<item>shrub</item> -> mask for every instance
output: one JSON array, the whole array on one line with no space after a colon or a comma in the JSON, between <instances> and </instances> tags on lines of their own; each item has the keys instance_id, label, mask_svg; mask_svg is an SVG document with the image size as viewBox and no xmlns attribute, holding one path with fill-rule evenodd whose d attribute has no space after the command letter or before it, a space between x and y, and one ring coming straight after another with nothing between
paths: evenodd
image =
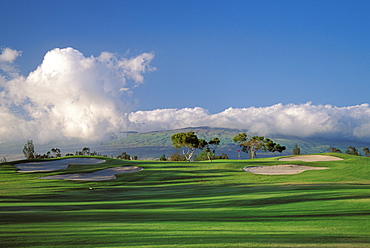
<instances>
[{"instance_id":1,"label":"shrub","mask_svg":"<svg viewBox=\"0 0 370 248\"><path fill-rule=\"evenodd\" d=\"M117 159L130 160L131 159L130 154L129 156L126 152L122 152L121 154L117 156Z\"/></svg>"},{"instance_id":2,"label":"shrub","mask_svg":"<svg viewBox=\"0 0 370 248\"><path fill-rule=\"evenodd\" d=\"M186 161L186 159L184 155L182 155L178 152L177 152L173 154L172 153L170 157L170 161Z\"/></svg>"},{"instance_id":3,"label":"shrub","mask_svg":"<svg viewBox=\"0 0 370 248\"><path fill-rule=\"evenodd\" d=\"M168 160L166 156L167 155L163 155L158 159L161 161L167 161Z\"/></svg>"}]
</instances>

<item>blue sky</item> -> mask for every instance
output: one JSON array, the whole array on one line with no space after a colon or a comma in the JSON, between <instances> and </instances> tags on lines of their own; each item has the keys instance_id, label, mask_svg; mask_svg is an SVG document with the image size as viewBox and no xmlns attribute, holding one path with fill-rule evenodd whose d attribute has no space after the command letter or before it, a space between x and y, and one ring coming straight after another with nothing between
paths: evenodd
<instances>
[{"instance_id":1,"label":"blue sky","mask_svg":"<svg viewBox=\"0 0 370 248\"><path fill-rule=\"evenodd\" d=\"M160 108L204 107L214 113L232 107L267 106L278 103L304 103L310 101L316 104L329 104L344 106L368 102L370 89L369 59L370 55L370 1L178 1L2 1L0 21L2 27L0 45L23 51L22 56L17 60L22 74L27 74L40 64L46 52L54 48L72 47L82 52L85 56L98 55L103 51L125 54L129 51L131 56L144 52L152 52L156 55L152 63L158 70L145 75L146 83L137 89L135 93L140 102L138 109L145 110Z\"/></svg>"},{"instance_id":2,"label":"blue sky","mask_svg":"<svg viewBox=\"0 0 370 248\"><path fill-rule=\"evenodd\" d=\"M139 87L133 87L130 98L135 104L135 111L146 111L169 108L190 108L201 107L213 115L229 108L265 108L278 104L287 104L301 105L311 101L313 106L326 105L345 107L369 103L370 81L370 1L337 1L290 1L286 0L274 1L205 1L199 0L183 1L84 1L36 1L1 0L0 21L1 26L0 47L23 52L14 62L18 67L19 73L25 77L42 63L46 53L56 48L72 47L87 57L97 57L104 51L132 58L148 52L155 57L150 60L150 66L157 69L143 73L145 80Z\"/></svg>"}]
</instances>

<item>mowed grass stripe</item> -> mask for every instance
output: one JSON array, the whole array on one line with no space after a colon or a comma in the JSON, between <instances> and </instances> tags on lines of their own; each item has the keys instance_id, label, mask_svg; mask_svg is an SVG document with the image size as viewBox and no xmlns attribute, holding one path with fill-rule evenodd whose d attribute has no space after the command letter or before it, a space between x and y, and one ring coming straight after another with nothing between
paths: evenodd
<instances>
[{"instance_id":1,"label":"mowed grass stripe","mask_svg":"<svg viewBox=\"0 0 370 248\"><path fill-rule=\"evenodd\" d=\"M190 163L185 162L122 161L108 158L105 164L85 166L72 165L67 170L48 173L17 173L10 165L0 165L0 246L5 247L216 247L368 247L370 243L370 203L369 158L358 157L341 154L334 154L345 159L340 161L310 163L304 162L293 162L297 164L331 167L327 171L307 171L298 175L280 176L254 175L240 170L246 166L253 166L283 164L274 158L239 161L223 161ZM123 165L143 166L144 170L138 173L118 175L116 180L97 182L78 182L59 180L39 180L39 176L77 172L81 169L87 171Z\"/></svg>"}]
</instances>

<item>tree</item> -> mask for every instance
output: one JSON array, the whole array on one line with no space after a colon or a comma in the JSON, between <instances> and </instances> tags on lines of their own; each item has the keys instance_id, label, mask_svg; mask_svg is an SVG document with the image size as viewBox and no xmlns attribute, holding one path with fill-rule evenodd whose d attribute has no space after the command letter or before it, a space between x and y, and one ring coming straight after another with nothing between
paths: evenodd
<instances>
[{"instance_id":1,"label":"tree","mask_svg":"<svg viewBox=\"0 0 370 248\"><path fill-rule=\"evenodd\" d=\"M130 154L129 156L126 152L122 152L121 154L116 157L117 159L130 160L131 159Z\"/></svg>"},{"instance_id":2,"label":"tree","mask_svg":"<svg viewBox=\"0 0 370 248\"><path fill-rule=\"evenodd\" d=\"M229 159L227 154L223 153L221 154L223 155L216 156L215 159Z\"/></svg>"},{"instance_id":3,"label":"tree","mask_svg":"<svg viewBox=\"0 0 370 248\"><path fill-rule=\"evenodd\" d=\"M198 138L193 131L186 133L177 133L172 135L171 138L174 148L178 149L182 148L182 154L185 156L186 160L190 162L194 153L197 149L202 149L207 145L206 141L202 139L198 139Z\"/></svg>"},{"instance_id":4,"label":"tree","mask_svg":"<svg viewBox=\"0 0 370 248\"><path fill-rule=\"evenodd\" d=\"M234 137L233 138L232 140L233 142L238 144L239 145L245 142L246 140L247 142L247 137L246 133L241 133L239 134Z\"/></svg>"},{"instance_id":5,"label":"tree","mask_svg":"<svg viewBox=\"0 0 370 248\"><path fill-rule=\"evenodd\" d=\"M161 161L167 161L168 160L165 154L164 154L158 159Z\"/></svg>"},{"instance_id":6,"label":"tree","mask_svg":"<svg viewBox=\"0 0 370 248\"><path fill-rule=\"evenodd\" d=\"M333 153L342 153L341 150L333 147L330 147L329 150Z\"/></svg>"},{"instance_id":7,"label":"tree","mask_svg":"<svg viewBox=\"0 0 370 248\"><path fill-rule=\"evenodd\" d=\"M346 154L355 155L359 156L361 154L359 154L357 149L355 147L351 146L350 145L346 151Z\"/></svg>"},{"instance_id":8,"label":"tree","mask_svg":"<svg viewBox=\"0 0 370 248\"><path fill-rule=\"evenodd\" d=\"M300 155L301 153L300 149L297 144L298 143L296 143L293 150L293 155Z\"/></svg>"},{"instance_id":9,"label":"tree","mask_svg":"<svg viewBox=\"0 0 370 248\"><path fill-rule=\"evenodd\" d=\"M90 155L90 148L88 147L84 147L82 150L82 155Z\"/></svg>"},{"instance_id":10,"label":"tree","mask_svg":"<svg viewBox=\"0 0 370 248\"><path fill-rule=\"evenodd\" d=\"M366 157L369 157L370 155L370 151L368 147L364 147L363 150L364 153Z\"/></svg>"},{"instance_id":11,"label":"tree","mask_svg":"<svg viewBox=\"0 0 370 248\"><path fill-rule=\"evenodd\" d=\"M212 162L212 158L216 157L215 156L215 152L217 148L220 143L220 139L216 137L212 139L212 140L208 142L206 150L207 154L208 160Z\"/></svg>"},{"instance_id":12,"label":"tree","mask_svg":"<svg viewBox=\"0 0 370 248\"><path fill-rule=\"evenodd\" d=\"M28 140L26 144L24 145L23 152L24 156L28 159L34 159L35 157L35 152L34 147L33 140Z\"/></svg>"},{"instance_id":13,"label":"tree","mask_svg":"<svg viewBox=\"0 0 370 248\"><path fill-rule=\"evenodd\" d=\"M281 146L281 145L274 142L268 138L265 138L264 140L265 142L265 146L264 144L265 148L264 151L268 151L273 153L275 152L279 152L281 155L283 151L287 149L286 148L285 146Z\"/></svg>"},{"instance_id":14,"label":"tree","mask_svg":"<svg viewBox=\"0 0 370 248\"><path fill-rule=\"evenodd\" d=\"M250 153L250 159L254 159L258 150L268 151L270 152L274 152L276 151L281 153L286 149L285 146L280 146L282 145L277 144L270 139L263 136L254 136L247 140L247 136L245 132L240 134L236 135L232 140L236 143L241 147L243 152Z\"/></svg>"},{"instance_id":15,"label":"tree","mask_svg":"<svg viewBox=\"0 0 370 248\"><path fill-rule=\"evenodd\" d=\"M275 150L281 154L282 156L282 152L287 149L285 148L287 147L283 146L279 145L281 144L276 144L275 149Z\"/></svg>"},{"instance_id":16,"label":"tree","mask_svg":"<svg viewBox=\"0 0 370 248\"><path fill-rule=\"evenodd\" d=\"M242 147L242 151L246 152L246 154L249 150L250 155L250 159L254 159L256 156L256 152L261 149L265 149L264 145L265 145L263 136L254 136L248 140L240 145Z\"/></svg>"},{"instance_id":17,"label":"tree","mask_svg":"<svg viewBox=\"0 0 370 248\"><path fill-rule=\"evenodd\" d=\"M58 148L52 148L51 151L52 152L54 153L55 157L61 157L61 150Z\"/></svg>"},{"instance_id":18,"label":"tree","mask_svg":"<svg viewBox=\"0 0 370 248\"><path fill-rule=\"evenodd\" d=\"M211 163L214 158L215 160L215 153L217 148L220 143L220 142L219 138L216 137L214 138L208 142L201 140L204 142L206 149L197 155L195 155L195 160L199 161L208 160L209 160Z\"/></svg>"}]
</instances>

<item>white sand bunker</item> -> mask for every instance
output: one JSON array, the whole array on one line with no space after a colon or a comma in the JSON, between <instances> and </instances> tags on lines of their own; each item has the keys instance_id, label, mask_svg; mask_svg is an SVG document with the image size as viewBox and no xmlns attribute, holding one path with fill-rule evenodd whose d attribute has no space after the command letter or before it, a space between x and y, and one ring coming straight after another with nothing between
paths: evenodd
<instances>
[{"instance_id":1,"label":"white sand bunker","mask_svg":"<svg viewBox=\"0 0 370 248\"><path fill-rule=\"evenodd\" d=\"M306 166L290 164L285 164L281 165L265 166L260 166L244 167L243 169L244 171L256 174L269 175L284 175L297 174L303 172L307 170L315 170L330 169L327 167L318 167Z\"/></svg>"},{"instance_id":2,"label":"white sand bunker","mask_svg":"<svg viewBox=\"0 0 370 248\"><path fill-rule=\"evenodd\" d=\"M96 181L111 180L116 178L116 174L130 173L137 172L141 171L144 168L138 167L130 166L127 166L123 167L117 167L105 169L90 173L83 173L69 174L50 176L42 177L38 179L62 179L67 180L86 181Z\"/></svg>"},{"instance_id":3,"label":"white sand bunker","mask_svg":"<svg viewBox=\"0 0 370 248\"><path fill-rule=\"evenodd\" d=\"M93 164L102 163L106 161L102 159L90 158L68 158L66 159L52 160L48 161L36 162L23 163L15 164L15 167L19 169L18 172L44 172L60 170L66 169L70 164Z\"/></svg>"},{"instance_id":4,"label":"white sand bunker","mask_svg":"<svg viewBox=\"0 0 370 248\"><path fill-rule=\"evenodd\" d=\"M310 162L329 161L334 161L343 160L342 158L334 157L336 156L320 155L299 155L297 156L287 157L279 159L279 161L301 161Z\"/></svg>"}]
</instances>

